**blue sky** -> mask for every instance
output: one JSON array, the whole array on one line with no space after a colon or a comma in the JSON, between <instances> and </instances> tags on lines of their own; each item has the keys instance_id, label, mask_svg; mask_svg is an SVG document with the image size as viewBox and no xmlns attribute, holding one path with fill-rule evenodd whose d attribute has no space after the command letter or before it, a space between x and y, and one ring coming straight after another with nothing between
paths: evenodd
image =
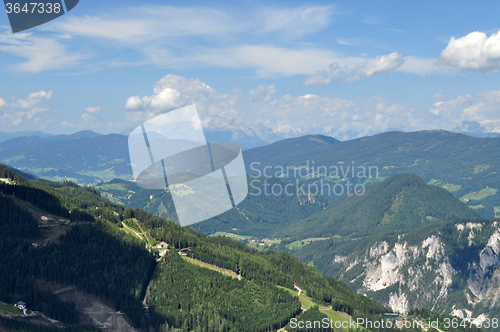
<instances>
[{"instance_id":1,"label":"blue sky","mask_svg":"<svg viewBox=\"0 0 500 332\"><path fill-rule=\"evenodd\" d=\"M51 133L68 133L88 129L103 133L121 132L159 114L195 102L205 127L215 129L251 128L258 132L267 128L283 136L294 136L309 133L321 133L345 139L391 130L454 129L466 123L475 123L486 131L500 132L500 26L497 16L500 4L492 1L476 4L445 1L389 1L301 2L297 1L267 2L252 1L228 2L102 1L82 0L71 12L49 23L20 33L12 34L6 13L0 13L0 131L41 130Z\"/></svg>"}]
</instances>

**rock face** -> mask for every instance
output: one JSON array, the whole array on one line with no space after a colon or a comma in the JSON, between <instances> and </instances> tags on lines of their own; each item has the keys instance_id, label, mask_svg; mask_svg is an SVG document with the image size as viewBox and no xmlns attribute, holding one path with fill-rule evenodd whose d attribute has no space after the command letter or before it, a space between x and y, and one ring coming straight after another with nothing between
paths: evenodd
<instances>
[{"instance_id":1,"label":"rock face","mask_svg":"<svg viewBox=\"0 0 500 332\"><path fill-rule=\"evenodd\" d=\"M337 251L338 255L332 257L331 266L337 275L350 283L354 289L386 304L391 306L394 311L404 313L413 307L426 307L436 311L458 315L464 317L497 317L500 312L500 226L497 222L484 221L480 222L461 222L447 225L430 232L415 231L386 237L382 240L372 242L357 251L345 252Z\"/></svg>"}]
</instances>

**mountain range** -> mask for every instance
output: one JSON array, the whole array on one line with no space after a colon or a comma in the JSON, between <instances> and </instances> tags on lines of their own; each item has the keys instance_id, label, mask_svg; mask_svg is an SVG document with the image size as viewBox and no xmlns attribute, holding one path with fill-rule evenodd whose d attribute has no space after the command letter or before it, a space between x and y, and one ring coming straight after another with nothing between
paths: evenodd
<instances>
[{"instance_id":1,"label":"mountain range","mask_svg":"<svg viewBox=\"0 0 500 332\"><path fill-rule=\"evenodd\" d=\"M243 154L248 175L276 175L280 169L288 170L282 180L287 181L321 185L322 183L343 186L349 181L353 185L359 184L368 185L382 181L387 177L400 173L414 173L426 182L445 188L484 217L493 217L500 212L500 196L494 195L500 186L500 140L493 138L478 138L445 131L425 131L412 133L392 132L342 142L330 137L317 135L287 139L264 146L245 150ZM0 143L0 161L13 167L46 179L58 181L67 179L82 184L92 184L117 178L131 180L132 176L128 153L127 137L119 134L103 135L90 132L81 132L73 135L60 135L47 138L31 137L20 137ZM322 194L332 202L341 196L328 191ZM368 169L365 175L353 174L351 170ZM221 133L220 140L229 138ZM261 173L267 166L267 174ZM293 169L303 169L300 173Z\"/></svg>"},{"instance_id":2,"label":"mountain range","mask_svg":"<svg viewBox=\"0 0 500 332\"><path fill-rule=\"evenodd\" d=\"M16 195L23 207L70 222L69 226L57 225L56 231L69 234L69 242L46 231L39 236L25 214L27 225L34 233L28 238L17 235L16 242L37 243L34 239L50 246L46 256L35 251L29 253L66 277L55 277L48 272L34 273L34 281L47 280L52 283L73 285L83 292L99 295L90 285L106 278L125 278L136 294L121 304L114 300L131 290L122 284L117 290L105 289L107 303L117 310L123 310L133 326L149 325L155 328L194 326L192 312L171 315L172 309L164 309L164 301L177 304L177 308L193 306L204 297L185 298L175 291L179 287L198 287L203 294L203 280L245 294L252 289L242 289L202 270L194 269L176 255L164 257L175 270L187 270L193 278L187 278L184 284L165 284L164 279L181 277L168 268L148 268L150 253L160 260L156 244L164 242L177 249L189 248L193 258L214 268L238 275L263 287L254 291L276 300L275 319L255 319L258 330L285 325L285 320L299 313L293 300L283 298L265 283L271 281L290 290L297 286L320 306L319 315L325 314L329 304L333 311L345 311L354 317L360 312L378 315L390 308L406 314L419 306L442 313L487 320L500 313L498 303L500 238L497 221L483 217L494 217L500 209L500 202L496 195L499 169L498 138L477 138L444 131L427 131L411 133L390 132L343 142L330 137L315 135L288 139L244 151L250 194L241 204L223 214L192 226L191 230L177 226L175 210L169 190L144 190L131 181L127 142L124 135L102 135L90 132L48 137L20 137L0 143L0 160L7 160L16 171L36 174L42 178L29 180L4 168L0 177L9 181L0 184L3 194ZM153 271L149 277L136 272L138 279L127 279L112 262L104 272L78 281L69 271L89 268L78 255L70 257L74 262L58 257L54 252L76 250L72 245L89 241L88 236L121 246L116 240L147 249L141 267L143 271ZM204 235L218 232L237 234L246 244L251 239L275 238L265 246L275 250L256 251L239 242ZM342 194L301 192L298 188L325 185L346 189L349 182L353 185ZM68 180L70 174L87 183L100 182L96 188L79 186L72 182L52 182L42 179ZM292 187L291 195L261 194L266 187ZM218 323L240 331L244 325L235 318L231 320L217 318ZM136 307L142 297L151 306L149 316L144 316ZM210 317L228 317L230 308L216 306ZM1 300L6 301L16 295L0 289ZM52 254L64 264L51 265L47 258ZM220 294L219 302L234 299L230 293ZM105 261L106 251L121 255L104 245L101 259ZM22 214L6 202L4 210ZM359 296L356 292L377 300L381 305ZM12 258L24 260L14 254L17 249L12 243ZM63 320L70 321L79 314L75 312ZM308 282L302 279L306 274L315 276ZM24 288L36 287L27 279ZM12 264L8 254L3 264ZM24 272L27 267L19 265L19 273ZM248 310L246 302L241 304L241 310ZM312 267L328 276L318 275ZM346 286L330 277L340 278ZM88 242L100 247L102 242ZM93 255L89 246L86 254Z\"/></svg>"}]
</instances>

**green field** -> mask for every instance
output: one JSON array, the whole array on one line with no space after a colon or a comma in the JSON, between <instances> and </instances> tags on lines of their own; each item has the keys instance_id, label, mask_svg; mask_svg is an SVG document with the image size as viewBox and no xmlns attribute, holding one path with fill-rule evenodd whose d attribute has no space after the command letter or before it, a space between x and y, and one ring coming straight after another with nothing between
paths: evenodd
<instances>
[{"instance_id":1,"label":"green field","mask_svg":"<svg viewBox=\"0 0 500 332\"><path fill-rule=\"evenodd\" d=\"M258 239L252 236L239 235L237 234L219 231L208 236L214 237L212 236L220 236L229 237L236 240L245 241L248 246L255 249L263 250L263 249L271 247L272 245L276 245L280 243L282 241L279 239ZM263 245L259 244L261 243L265 243Z\"/></svg>"},{"instance_id":2,"label":"green field","mask_svg":"<svg viewBox=\"0 0 500 332\"><path fill-rule=\"evenodd\" d=\"M248 240L252 238L252 236L247 236L230 233L224 232L217 232L210 235L208 235L212 237L219 236L228 237L239 240L246 239Z\"/></svg>"},{"instance_id":3,"label":"green field","mask_svg":"<svg viewBox=\"0 0 500 332\"><path fill-rule=\"evenodd\" d=\"M443 185L442 186L442 187L450 192L454 192L459 190L462 186L460 185L449 184L445 184Z\"/></svg>"},{"instance_id":4,"label":"green field","mask_svg":"<svg viewBox=\"0 0 500 332\"><path fill-rule=\"evenodd\" d=\"M500 206L495 206L494 209L495 218L500 217Z\"/></svg>"},{"instance_id":5,"label":"green field","mask_svg":"<svg viewBox=\"0 0 500 332\"><path fill-rule=\"evenodd\" d=\"M331 306L327 307L320 305L316 303L309 297L308 297L303 293L299 294L299 299L301 303L301 307L306 310L311 308L313 306L319 306L319 310L335 323L337 321L341 322L345 321L349 322L349 318L352 318L349 315L341 312L334 311ZM287 288L280 286L276 286L287 291L291 294L297 296L297 291ZM338 331L348 332L348 329L341 329L335 329Z\"/></svg>"},{"instance_id":6,"label":"green field","mask_svg":"<svg viewBox=\"0 0 500 332\"><path fill-rule=\"evenodd\" d=\"M462 185L458 185L450 183L442 183L442 181L438 179L432 179L426 184L439 186L449 191L450 192L455 192L461 189Z\"/></svg>"},{"instance_id":7,"label":"green field","mask_svg":"<svg viewBox=\"0 0 500 332\"><path fill-rule=\"evenodd\" d=\"M233 278L238 278L238 276L236 272L229 270L217 267L218 266L211 265L195 259L185 256L181 256L183 259L192 264L218 272L219 272L227 276L229 276Z\"/></svg>"},{"instance_id":8,"label":"green field","mask_svg":"<svg viewBox=\"0 0 500 332\"><path fill-rule=\"evenodd\" d=\"M17 308L12 305L9 305L2 302L0 302L0 310L3 311L10 313L17 314L23 315L23 311Z\"/></svg>"},{"instance_id":9,"label":"green field","mask_svg":"<svg viewBox=\"0 0 500 332\"><path fill-rule=\"evenodd\" d=\"M128 219L123 221L122 224L123 226L122 230L129 234L130 234L136 237L145 242L147 248L152 248L156 246L156 241L151 238L142 228L139 224L137 220L138 219L132 218L134 219Z\"/></svg>"},{"instance_id":10,"label":"green field","mask_svg":"<svg viewBox=\"0 0 500 332\"><path fill-rule=\"evenodd\" d=\"M482 208L484 208L484 206L480 204L478 205L474 205L468 206L471 208L475 210Z\"/></svg>"},{"instance_id":11,"label":"green field","mask_svg":"<svg viewBox=\"0 0 500 332\"><path fill-rule=\"evenodd\" d=\"M120 183L111 183L113 184L107 183L101 184L103 185L98 186L99 190L107 191L108 190L119 190L124 191L127 189Z\"/></svg>"},{"instance_id":12,"label":"green field","mask_svg":"<svg viewBox=\"0 0 500 332\"><path fill-rule=\"evenodd\" d=\"M477 192L472 192L465 195L460 198L461 201L472 200L480 200L485 198L491 195L494 195L498 190L493 188L487 187Z\"/></svg>"},{"instance_id":13,"label":"green field","mask_svg":"<svg viewBox=\"0 0 500 332\"><path fill-rule=\"evenodd\" d=\"M320 237L322 238L309 238L301 240L296 241L286 245L289 250L298 250L302 249L306 244L307 246L307 242L312 242L317 241L328 240L328 238L324 237Z\"/></svg>"}]
</instances>

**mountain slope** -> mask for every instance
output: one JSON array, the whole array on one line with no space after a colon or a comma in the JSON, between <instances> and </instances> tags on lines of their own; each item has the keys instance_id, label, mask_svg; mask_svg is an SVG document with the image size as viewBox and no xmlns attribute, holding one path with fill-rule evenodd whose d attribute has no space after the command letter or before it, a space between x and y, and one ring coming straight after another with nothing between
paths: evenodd
<instances>
[{"instance_id":1,"label":"mountain slope","mask_svg":"<svg viewBox=\"0 0 500 332\"><path fill-rule=\"evenodd\" d=\"M311 237L327 237L335 235L354 237L359 237L376 234L390 230L406 230L457 218L478 218L478 214L457 199L445 189L425 184L418 176L411 174L399 174L387 179L381 183L368 187L363 195L352 194L346 195L334 202L326 209L303 220L296 222L276 233L285 236L290 236L300 239Z\"/></svg>"},{"instance_id":2,"label":"mountain slope","mask_svg":"<svg viewBox=\"0 0 500 332\"><path fill-rule=\"evenodd\" d=\"M43 138L47 138L52 136L54 135L50 134L40 131L20 131L18 132L0 132L0 142L2 142L13 138L29 136L37 136Z\"/></svg>"},{"instance_id":3,"label":"mountain slope","mask_svg":"<svg viewBox=\"0 0 500 332\"><path fill-rule=\"evenodd\" d=\"M14 200L13 195L25 206L33 205L32 210L44 216L52 216L64 223L65 235L51 234L48 241L36 233L36 226L32 235L11 232L14 239L7 237L4 232L0 233L0 300L9 303L20 298L25 300L32 309L39 310L68 324L77 324L75 304L63 302L52 292L38 290L38 281L75 286L80 290L98 297L108 305L125 313L135 327L160 331L174 327L185 332L217 325L224 331L267 331L285 326L290 318L300 314L300 301L281 287L292 289L296 285L306 292L313 300L350 313L380 315L388 309L376 302L354 292L341 282L325 276L285 253L272 252L260 253L228 238L210 238L138 209L134 210L112 203L101 197L99 192L92 188L81 188L71 182L55 183L43 180L27 181L0 164L0 171L20 184L0 183L4 195L0 200ZM238 273L241 281L200 266L195 266L179 257L177 250L184 248L194 259ZM0 213L6 214L18 209L11 219L0 218L0 224L23 214L26 223L33 226L36 221L21 211L22 207L7 203ZM160 259L159 242L167 244L168 251ZM5 225L12 230L16 227L27 227L22 223ZM143 307L143 302L149 306L149 317Z\"/></svg>"},{"instance_id":4,"label":"mountain slope","mask_svg":"<svg viewBox=\"0 0 500 332\"><path fill-rule=\"evenodd\" d=\"M271 165L279 165L283 166L290 165L299 165L292 162L295 160L305 160L324 150L341 143L337 139L322 135L307 135L300 137L287 139L270 144L266 146L248 150L243 153L243 155L248 170L251 163L259 163L254 166L257 169L261 169L266 166Z\"/></svg>"},{"instance_id":5,"label":"mountain slope","mask_svg":"<svg viewBox=\"0 0 500 332\"><path fill-rule=\"evenodd\" d=\"M265 185L269 188L275 185L282 187L286 185L281 179L255 179L249 178L250 189L247 198L236 207L215 217L191 226L195 230L207 234L211 234L219 231L230 232L238 234L265 237L276 232L276 230L287 226L291 223L307 217L322 210L328 205L328 201L319 194L315 195L273 195L269 192L265 195L264 190ZM177 222L177 217L170 192L163 190L150 190L142 189L132 182L116 179L96 186L104 197L114 202L122 204L130 208L140 208L152 214ZM288 190L293 193L297 192L296 187L292 186ZM263 195L257 195L259 189Z\"/></svg>"},{"instance_id":6,"label":"mountain slope","mask_svg":"<svg viewBox=\"0 0 500 332\"><path fill-rule=\"evenodd\" d=\"M494 318L500 314L499 290L500 286L500 223L494 220L472 219L466 220L451 221L418 229L386 233L354 240L350 239L334 238L324 241L317 241L305 246L294 255L306 262L312 262L322 272L342 279L353 289L390 306L395 310L405 312L414 307L421 307L465 317Z\"/></svg>"},{"instance_id":7,"label":"mountain slope","mask_svg":"<svg viewBox=\"0 0 500 332\"><path fill-rule=\"evenodd\" d=\"M129 163L127 137L115 134L107 135L101 135L88 131L69 135L61 135L48 138L32 137L22 137L9 140L0 144L0 162L35 173L40 177L59 180L65 178L71 178L78 179L78 174L82 175L81 179L83 183L93 183L89 181L100 179L111 179L117 177L131 178L131 169Z\"/></svg>"}]
</instances>

